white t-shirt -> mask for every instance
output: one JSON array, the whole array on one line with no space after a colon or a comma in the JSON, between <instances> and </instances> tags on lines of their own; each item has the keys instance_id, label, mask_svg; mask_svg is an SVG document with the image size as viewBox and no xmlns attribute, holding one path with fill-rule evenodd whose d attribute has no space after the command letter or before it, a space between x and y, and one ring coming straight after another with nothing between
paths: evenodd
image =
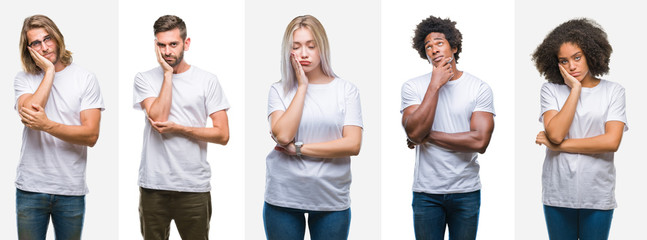
<instances>
[{"instance_id":1,"label":"white t-shirt","mask_svg":"<svg viewBox=\"0 0 647 240\"><path fill-rule=\"evenodd\" d=\"M66 142L45 132L24 127L23 132L20 162L17 169L17 175L15 184L17 188L25 191L61 195L79 196L88 194L86 178L87 147ZM95 75L75 64L71 64L55 74L54 79L46 105L44 109L47 116L52 121L66 125L81 125L80 112L89 109L97 109L104 110L104 105L98 82ZM34 94L44 77L43 73L34 75L23 72L19 72L16 76L14 82L15 98L16 102L14 106L17 110L17 101L20 96L27 93Z\"/></svg>"},{"instance_id":2,"label":"white t-shirt","mask_svg":"<svg viewBox=\"0 0 647 240\"><path fill-rule=\"evenodd\" d=\"M416 159L413 188L413 192L422 192L432 194L464 193L479 190L481 186L479 176L479 166L476 152L471 153L451 151L427 142L416 146ZM491 89L486 83L467 72L463 72L462 76L458 79L450 81L440 88L434 121L431 130L449 133L465 132L470 131L470 120L473 112L480 111L494 113L493 97ZM401 93L402 97L401 113L409 106L421 104L431 79L431 73L423 75L409 80L403 84Z\"/></svg>"},{"instance_id":3,"label":"white t-shirt","mask_svg":"<svg viewBox=\"0 0 647 240\"><path fill-rule=\"evenodd\" d=\"M615 178L614 153L586 154L555 152L547 148L543 168L542 180L543 192L543 203L550 206L582 209L599 209L603 210L612 209L617 206L615 199ZM601 80L599 84L592 88L582 88L574 117L568 133L565 139L588 138L604 134L606 121L619 121L625 123L624 131L628 131L625 109L625 92L622 86L613 82ZM541 90L541 112L539 121L543 123L543 114L550 109L560 111L570 93L570 86L551 83L544 83Z\"/></svg>"},{"instance_id":4,"label":"white t-shirt","mask_svg":"<svg viewBox=\"0 0 647 240\"><path fill-rule=\"evenodd\" d=\"M300 157L288 155L272 149L266 159L266 178L265 201L270 204L283 207L317 211L338 211L348 209L350 205L349 190L351 182L350 157L334 158L317 158L305 156ZM324 142L342 138L343 126L350 125L362 127L362 120L360 99L358 89L351 83L342 79L336 78L328 84L309 84L305 98L302 116L296 136L296 141L300 141L305 144ZM295 96L296 90L291 91L285 96L281 83L275 83L270 88L268 100L268 116L276 110L285 111Z\"/></svg>"},{"instance_id":5,"label":"white t-shirt","mask_svg":"<svg viewBox=\"0 0 647 240\"><path fill-rule=\"evenodd\" d=\"M210 181L211 173L210 164L206 161L207 147L207 142L187 137L178 133L169 133L161 134L152 128L146 116L144 116L145 126L142 153L139 174L139 186L150 189L189 192L207 192L211 190ZM172 81L172 102L168 120L184 126L195 127L205 127L210 114L222 110L227 110L229 105L216 76L192 65L188 71L178 74L173 74ZM160 67L135 75L133 98L133 108L142 109L140 103L148 97L158 97L163 81L163 71Z\"/></svg>"}]
</instances>

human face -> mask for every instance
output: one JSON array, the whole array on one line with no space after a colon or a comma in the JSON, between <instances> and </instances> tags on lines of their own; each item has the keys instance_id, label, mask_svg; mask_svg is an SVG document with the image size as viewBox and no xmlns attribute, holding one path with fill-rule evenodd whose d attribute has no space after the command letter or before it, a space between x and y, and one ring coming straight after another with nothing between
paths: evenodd
<instances>
[{"instance_id":1,"label":"human face","mask_svg":"<svg viewBox=\"0 0 647 240\"><path fill-rule=\"evenodd\" d=\"M320 55L318 46L316 46L313 35L309 29L304 27L301 27L294 32L293 35L292 51L291 52L296 54L297 60L302 66L305 73L307 73L320 68Z\"/></svg>"},{"instance_id":2,"label":"human face","mask_svg":"<svg viewBox=\"0 0 647 240\"><path fill-rule=\"evenodd\" d=\"M157 45L163 58L171 67L175 67L183 61L184 51L188 51L190 40L188 37L184 42L180 35L180 30L176 28L169 31L164 32L160 32L156 34Z\"/></svg>"},{"instance_id":3,"label":"human face","mask_svg":"<svg viewBox=\"0 0 647 240\"><path fill-rule=\"evenodd\" d=\"M561 45L557 56L559 64L572 76L576 78L580 82L586 78L588 74L589 70L587 62L583 52L579 46L570 42L568 42Z\"/></svg>"},{"instance_id":4,"label":"human face","mask_svg":"<svg viewBox=\"0 0 647 240\"><path fill-rule=\"evenodd\" d=\"M452 63L454 61L453 56L457 51L457 49L451 47L444 34L436 32L432 32L426 36L425 40L425 50L428 58L431 63L434 67L438 67L451 58Z\"/></svg>"},{"instance_id":5,"label":"human face","mask_svg":"<svg viewBox=\"0 0 647 240\"><path fill-rule=\"evenodd\" d=\"M58 51L56 42L50 34L43 28L36 28L27 31L27 35L28 45L34 50L54 64L56 64L58 60Z\"/></svg>"}]
</instances>

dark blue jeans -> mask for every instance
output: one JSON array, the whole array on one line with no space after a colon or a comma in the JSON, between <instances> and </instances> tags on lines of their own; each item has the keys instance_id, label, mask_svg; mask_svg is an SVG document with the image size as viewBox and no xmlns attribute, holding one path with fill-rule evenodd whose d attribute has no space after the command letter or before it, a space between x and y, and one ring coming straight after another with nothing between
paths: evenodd
<instances>
[{"instance_id":1,"label":"dark blue jeans","mask_svg":"<svg viewBox=\"0 0 647 240\"><path fill-rule=\"evenodd\" d=\"M348 238L351 215L350 208L342 211L312 211L289 208L281 207L265 203L263 210L263 217L266 236L268 240L303 240L305 233L305 213L308 213L308 223L311 240L344 240Z\"/></svg>"},{"instance_id":2,"label":"dark blue jeans","mask_svg":"<svg viewBox=\"0 0 647 240\"><path fill-rule=\"evenodd\" d=\"M471 240L476 238L480 205L480 190L474 192L449 194L431 194L416 192L413 193L413 199L414 227L416 239L421 240L440 240L444 239L446 225L449 229L449 240Z\"/></svg>"},{"instance_id":3,"label":"dark blue jeans","mask_svg":"<svg viewBox=\"0 0 647 240\"><path fill-rule=\"evenodd\" d=\"M578 239L585 240L604 240L608 239L613 213L613 209L609 210L582 209L578 209L555 207L544 205L544 211L549 237L552 240L573 240Z\"/></svg>"},{"instance_id":4,"label":"dark blue jeans","mask_svg":"<svg viewBox=\"0 0 647 240\"><path fill-rule=\"evenodd\" d=\"M17 216L18 238L22 240L45 239L46 237L50 216L53 224L56 237L57 240L72 240L81 239L81 234L83 226L85 207L85 196L70 196L56 195L23 191L17 188L16 195L16 210Z\"/></svg>"}]
</instances>

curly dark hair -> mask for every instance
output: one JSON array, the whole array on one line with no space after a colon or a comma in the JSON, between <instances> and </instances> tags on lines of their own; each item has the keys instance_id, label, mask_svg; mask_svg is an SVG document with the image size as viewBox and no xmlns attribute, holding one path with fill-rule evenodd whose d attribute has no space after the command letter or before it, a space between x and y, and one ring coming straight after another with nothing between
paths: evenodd
<instances>
[{"instance_id":1,"label":"curly dark hair","mask_svg":"<svg viewBox=\"0 0 647 240\"><path fill-rule=\"evenodd\" d=\"M609 69L610 56L613 50L607 39L607 35L598 23L590 19L582 18L580 19L573 19L561 24L548 34L542 43L536 49L532 55L532 59L535 63L537 69L550 83L565 84L562 76L558 67L558 55L560 47L565 43L572 43L581 48L589 69L589 73L593 76L599 76L608 73Z\"/></svg>"},{"instance_id":2,"label":"curly dark hair","mask_svg":"<svg viewBox=\"0 0 647 240\"><path fill-rule=\"evenodd\" d=\"M439 17L430 16L419 23L416 27L414 35L412 42L413 42L412 47L417 50L421 58L428 60L425 49L425 44L424 40L430 33L434 32L443 33L452 48L456 48L458 50L454 55L454 59L458 64L459 55L462 49L462 35L460 31L455 27L456 22L450 20L449 18L445 19L437 18Z\"/></svg>"}]
</instances>

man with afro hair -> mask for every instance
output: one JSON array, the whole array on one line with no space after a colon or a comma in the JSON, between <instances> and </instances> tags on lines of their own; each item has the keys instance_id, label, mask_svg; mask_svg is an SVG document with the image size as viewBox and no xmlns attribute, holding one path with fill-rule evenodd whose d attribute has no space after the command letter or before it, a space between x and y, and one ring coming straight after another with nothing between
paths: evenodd
<instances>
[{"instance_id":1,"label":"man with afro hair","mask_svg":"<svg viewBox=\"0 0 647 240\"><path fill-rule=\"evenodd\" d=\"M416 159L413 188L414 230L417 239L444 239L445 226L448 226L450 239L476 239L480 202L480 192L479 165L477 161L478 153L484 153L489 143L494 126L494 112L492 91L487 84L469 73L458 70L456 65L462 48L462 35L452 20L430 16L417 25L413 39L413 48L417 50L421 58L429 61L433 69L430 73L408 80L402 87L402 101L401 105L402 123L407 135L409 147L416 149Z\"/></svg>"}]
</instances>

